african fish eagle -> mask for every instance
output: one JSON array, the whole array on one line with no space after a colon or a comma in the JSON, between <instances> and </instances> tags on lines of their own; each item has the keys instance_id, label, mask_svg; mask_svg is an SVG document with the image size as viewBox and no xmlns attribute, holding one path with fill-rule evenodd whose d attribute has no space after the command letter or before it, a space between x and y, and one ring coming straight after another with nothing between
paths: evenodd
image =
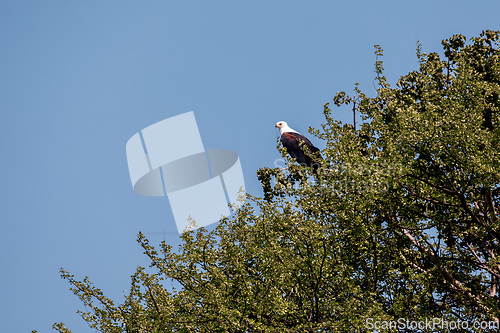
<instances>
[{"instance_id":1,"label":"african fish eagle","mask_svg":"<svg viewBox=\"0 0 500 333\"><path fill-rule=\"evenodd\" d=\"M290 156L296 160L299 164L311 167L315 170L317 170L320 164L312 158L316 157L318 159L322 159L318 148L313 145L307 138L298 132L289 127L285 121L279 121L275 127L279 129L281 134L280 140L282 144L286 149ZM300 142L303 142L302 148Z\"/></svg>"}]
</instances>

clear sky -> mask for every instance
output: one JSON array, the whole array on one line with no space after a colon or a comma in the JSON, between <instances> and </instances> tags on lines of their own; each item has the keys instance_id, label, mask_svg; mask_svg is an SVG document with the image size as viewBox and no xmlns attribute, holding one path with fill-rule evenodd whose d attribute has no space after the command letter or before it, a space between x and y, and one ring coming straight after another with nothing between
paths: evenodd
<instances>
[{"instance_id":1,"label":"clear sky","mask_svg":"<svg viewBox=\"0 0 500 333\"><path fill-rule=\"evenodd\" d=\"M0 331L5 332L50 332L52 323L62 321L75 332L91 332L75 311L84 307L59 276L59 268L63 267L80 278L89 275L94 283L115 300L121 301L137 265L147 263L136 240L137 231L143 231L155 245L165 237L169 244L178 244L178 238L167 198L140 196L132 191L125 154L125 144L132 135L151 124L184 112L194 111L205 148L232 149L240 155L247 192L256 195L262 194L255 172L259 167L272 166L277 157L275 122L285 120L293 128L306 135L309 126L319 127L323 120L323 104L330 101L337 91L351 91L356 81L366 93L373 94L374 43L383 47L386 73L390 83L417 66L415 51L417 40L422 43L424 52L441 51L441 40L460 33L470 37L476 36L484 29L500 29L500 1L477 1L290 1L69 1L65 0L23 1L0 1L0 148L1 156L0 225ZM350 123L352 117L348 110L333 110L337 119ZM325 144L308 135L315 145L323 149Z\"/></svg>"}]
</instances>

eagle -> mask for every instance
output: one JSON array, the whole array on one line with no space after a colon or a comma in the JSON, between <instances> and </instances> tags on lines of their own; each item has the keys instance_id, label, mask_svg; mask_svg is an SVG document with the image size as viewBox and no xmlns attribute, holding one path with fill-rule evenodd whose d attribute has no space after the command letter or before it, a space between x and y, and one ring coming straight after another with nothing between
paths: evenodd
<instances>
[{"instance_id":1,"label":"eagle","mask_svg":"<svg viewBox=\"0 0 500 333\"><path fill-rule=\"evenodd\" d=\"M286 149L289 155L297 161L300 165L304 165L310 167L315 171L319 168L320 164L318 163L318 159L323 160L319 152L320 150L311 143L306 137L289 127L285 121L280 121L274 126L280 130L280 140L282 144Z\"/></svg>"}]
</instances>

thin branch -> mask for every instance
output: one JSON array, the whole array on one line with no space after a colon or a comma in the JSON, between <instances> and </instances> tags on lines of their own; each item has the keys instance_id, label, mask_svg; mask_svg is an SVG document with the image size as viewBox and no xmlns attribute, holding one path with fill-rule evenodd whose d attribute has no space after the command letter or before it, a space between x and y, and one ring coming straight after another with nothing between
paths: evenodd
<instances>
[{"instance_id":1,"label":"thin branch","mask_svg":"<svg viewBox=\"0 0 500 333\"><path fill-rule=\"evenodd\" d=\"M452 289L464 294L476 302L477 306L486 314L490 313L488 307L483 304L482 297L474 295L459 281L452 276L450 272L446 269L438 256L434 252L423 246L405 229L403 229L403 232L412 243L416 247L423 253L427 255L431 261L435 264L440 271L445 280L449 282ZM493 318L496 322L499 319L495 317Z\"/></svg>"}]
</instances>

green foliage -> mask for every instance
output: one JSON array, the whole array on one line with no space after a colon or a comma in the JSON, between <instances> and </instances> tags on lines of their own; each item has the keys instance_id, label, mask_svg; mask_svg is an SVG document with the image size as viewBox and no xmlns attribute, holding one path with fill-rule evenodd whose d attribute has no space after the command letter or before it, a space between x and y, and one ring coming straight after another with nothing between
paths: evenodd
<instances>
[{"instance_id":1,"label":"green foliage","mask_svg":"<svg viewBox=\"0 0 500 333\"><path fill-rule=\"evenodd\" d=\"M401 319L415 321L439 319L472 323L484 320L497 321L500 316L498 287L500 274L500 219L500 73L499 32L486 31L468 42L459 34L443 41L444 60L436 53L425 54L417 44L418 69L401 77L394 89L383 75L382 49L376 45L376 80L379 86L376 97L368 97L355 86L355 97L339 92L334 99L335 106L353 105L352 111L360 113L364 123L358 128L335 121L328 104L324 105L325 123L321 129L309 131L326 142L323 167L314 175L306 168L289 163L287 175L278 169L263 168L257 172L264 191L264 198L249 196L247 202L232 219L223 219L212 233L202 229L184 232L182 247L176 252L163 242L158 252L141 233L137 239L152 262L149 270L139 267L132 277L131 289L123 304L116 305L86 278L81 282L65 271L60 271L89 311L81 313L91 327L103 332L340 332L367 331L367 320L382 322ZM177 281L180 290L165 287L168 281ZM54 324L58 332L70 332L61 324ZM405 330L388 326L378 332ZM446 332L450 329L437 327L435 331Z\"/></svg>"}]
</instances>

